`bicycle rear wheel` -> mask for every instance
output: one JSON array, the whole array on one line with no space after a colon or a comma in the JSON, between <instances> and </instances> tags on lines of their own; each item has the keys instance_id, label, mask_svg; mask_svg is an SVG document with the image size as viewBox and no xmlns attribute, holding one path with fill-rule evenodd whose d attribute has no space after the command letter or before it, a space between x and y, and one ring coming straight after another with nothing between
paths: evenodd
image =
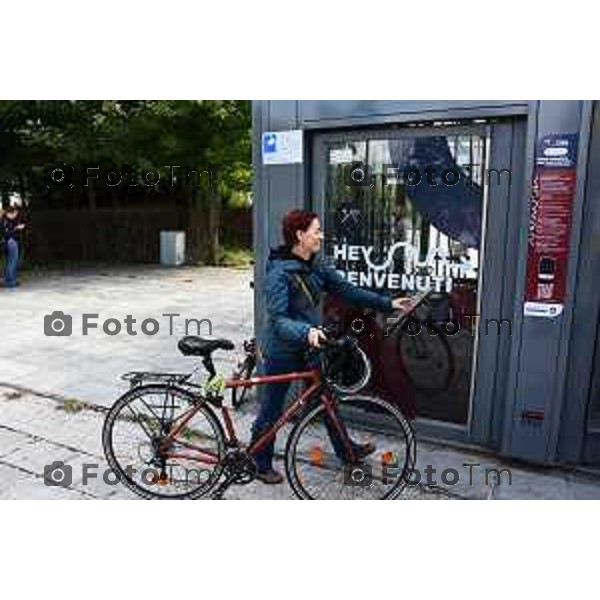
<instances>
[{"instance_id":1,"label":"bicycle rear wheel","mask_svg":"<svg viewBox=\"0 0 600 600\"><path fill-rule=\"evenodd\" d=\"M286 447L286 473L292 489L301 499L392 499L397 497L405 487L412 472L416 455L416 447L413 429L397 407L379 398L363 396L352 396L337 400L336 416L344 425L352 444L372 443L376 451L355 464L349 464L335 448L329 433L331 429L331 419L324 405L316 406L300 420L291 433Z\"/></svg>"},{"instance_id":2,"label":"bicycle rear wheel","mask_svg":"<svg viewBox=\"0 0 600 600\"><path fill-rule=\"evenodd\" d=\"M105 419L102 438L105 455L110 467L119 476L119 481L139 496L149 499L193 499L203 496L215 486L222 473L222 461L225 451L225 438L221 424L210 407L204 403L193 405L198 399L184 389L166 385L147 385L134 388L116 401ZM167 449L161 449L161 443L174 428L185 419L189 419ZM193 408L198 409L192 416Z\"/></svg>"}]
</instances>

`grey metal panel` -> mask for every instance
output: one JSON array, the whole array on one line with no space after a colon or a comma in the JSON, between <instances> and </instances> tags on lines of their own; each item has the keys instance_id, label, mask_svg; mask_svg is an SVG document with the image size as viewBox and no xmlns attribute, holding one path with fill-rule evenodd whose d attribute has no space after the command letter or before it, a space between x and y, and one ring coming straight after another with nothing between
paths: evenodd
<instances>
[{"instance_id":1,"label":"grey metal panel","mask_svg":"<svg viewBox=\"0 0 600 600\"><path fill-rule=\"evenodd\" d=\"M558 363L556 377L560 385L555 388L553 419L550 424L550 429L548 443L548 460L557 460L557 452L562 419L565 405L569 398L566 394L565 384L571 347L571 333L573 324L575 292L577 279L577 269L581 240L581 231L583 223L583 213L587 178L586 167L589 150L589 142L591 122L593 111L593 101L582 101L581 106L579 149L577 169L576 191L574 200L571 239L571 250L569 258L567 282L567 295L559 349Z\"/></svg>"},{"instance_id":2,"label":"grey metal panel","mask_svg":"<svg viewBox=\"0 0 600 600\"><path fill-rule=\"evenodd\" d=\"M518 286L517 270L521 216L527 209L526 196L522 193L525 187L527 158L527 142L528 130L532 130L530 123L535 120L535 112L536 106L532 106L532 116L527 120L515 121L510 163L513 179L506 218L507 225L505 238L502 242L504 251L502 299L500 310L500 317L509 319L513 317L515 297ZM502 335L499 340L494 393L491 420L490 445L499 448L501 444L505 413L505 404L509 387L509 373L511 350L515 337L516 324L514 322L510 336Z\"/></svg>"},{"instance_id":3,"label":"grey metal panel","mask_svg":"<svg viewBox=\"0 0 600 600\"><path fill-rule=\"evenodd\" d=\"M253 239L255 255L254 280L255 284L254 293L254 326L256 335L260 337L262 330L264 309L263 296L260 292L263 281L263 270L260 266L264 264L266 246L265 242L267 233L267 222L264 217L268 210L268 182L260 166L261 160L261 136L267 117L268 102L256 101L252 105L253 125L252 133L253 145L252 149L255 172L253 183Z\"/></svg>"},{"instance_id":4,"label":"grey metal panel","mask_svg":"<svg viewBox=\"0 0 600 600\"><path fill-rule=\"evenodd\" d=\"M526 268L528 215L523 215L521 226L523 233L520 248L521 267L518 272L522 282L517 291L515 316L521 322L520 335L515 341L518 349L514 355L513 371L516 375L516 386L509 386L508 408L503 451L512 456L535 462L549 462L555 459L558 426L563 398L565 357L561 342L562 335L569 322L570 313L569 306L557 319L522 318L517 313L522 312L523 290ZM539 106L536 138L554 132L580 132L582 103L578 101L542 101ZM522 418L523 411L542 410L545 416L543 421L533 421ZM577 193L575 201L576 206L581 194ZM514 398L509 397L514 393Z\"/></svg>"},{"instance_id":5,"label":"grey metal panel","mask_svg":"<svg viewBox=\"0 0 600 600\"><path fill-rule=\"evenodd\" d=\"M528 113L530 103L525 100L486 101L474 100L431 101L421 100L392 100L388 101L374 100L357 100L355 101L299 101L299 123L306 128L316 127L320 128L385 124L395 122L399 123L418 120L444 120L458 118L473 118L491 116L509 116Z\"/></svg>"},{"instance_id":6,"label":"grey metal panel","mask_svg":"<svg viewBox=\"0 0 600 600\"><path fill-rule=\"evenodd\" d=\"M587 173L585 185L585 196L581 230L581 243L579 249L579 262L576 287L574 291L574 303L572 325L570 332L570 348L565 390L565 405L561 420L561 428L558 447L558 455L561 460L567 462L586 461L593 457L597 461L600 457L597 448L591 448L590 439L586 440L587 408L591 393L595 388L591 386L591 374L594 370L594 350L598 333L597 327L600 311L600 287L597 282L600 269L600 104L595 102L592 116L588 156L583 158L587 160ZM588 442L588 456L583 456L584 442Z\"/></svg>"},{"instance_id":7,"label":"grey metal panel","mask_svg":"<svg viewBox=\"0 0 600 600\"><path fill-rule=\"evenodd\" d=\"M288 165L262 165L262 170L269 182L269 211L262 216L268 223L268 235L267 242L269 246L273 247L281 244L280 224L283 216L290 210L303 207L305 202L300 184L304 176L304 164L292 164ZM297 101L269 101L269 121L267 131L278 131L292 129L296 129L298 125L297 116Z\"/></svg>"},{"instance_id":8,"label":"grey metal panel","mask_svg":"<svg viewBox=\"0 0 600 600\"><path fill-rule=\"evenodd\" d=\"M512 301L512 311L513 333L510 346L510 355L506 380L506 398L503 405L505 413L502 422L502 429L495 432L501 436L500 452L510 456L513 414L515 409L515 390L520 367L519 360L522 334L523 310L523 304L522 300L525 288L525 283L527 260L526 252L528 239L528 230L529 210L529 199L530 182L532 178L539 108L540 102L534 100L530 107L530 115L528 121L521 193L524 200L515 218L517 234L515 242L516 252L514 266L515 285Z\"/></svg>"},{"instance_id":9,"label":"grey metal panel","mask_svg":"<svg viewBox=\"0 0 600 600\"><path fill-rule=\"evenodd\" d=\"M484 444L489 443L494 383L496 377L498 338L485 333L484 323L486 319L499 317L501 309L504 241L506 232L510 187L502 185L489 185L485 219L482 224L483 230L481 262L482 268L479 274L479 313L481 317L478 328L478 333L474 350L477 354L475 368L475 381L472 396L471 418L469 424L473 441ZM498 169L510 168L510 150L512 143L512 127L508 125L488 128L488 134L494 137L490 145L489 168Z\"/></svg>"},{"instance_id":10,"label":"grey metal panel","mask_svg":"<svg viewBox=\"0 0 600 600\"><path fill-rule=\"evenodd\" d=\"M297 101L254 101L253 106L253 161L255 169L254 196L254 226L256 255L255 274L255 332L260 339L263 330L264 322L264 295L262 294L265 264L270 247L277 246L280 242L280 224L282 216L291 209L304 206L304 174L305 164L279 165L262 165L262 132L267 131L278 131L298 128Z\"/></svg>"},{"instance_id":11,"label":"grey metal panel","mask_svg":"<svg viewBox=\"0 0 600 600\"><path fill-rule=\"evenodd\" d=\"M471 441L484 445L495 445L492 432L494 421L501 421L497 407L503 405L505 374L507 370L511 338L508 326L503 324L498 333L495 325L487 326L489 319L510 319L512 306L505 301L507 291L514 289L513 259L507 239L518 227L518 218L515 223L515 205L518 201L522 182L521 167L523 159L524 121L502 124L490 127L491 141L489 169L510 169L512 186L491 183L488 189L489 196L487 204L482 264L480 292L480 316L474 389L473 394L474 401L471 419Z\"/></svg>"},{"instance_id":12,"label":"grey metal panel","mask_svg":"<svg viewBox=\"0 0 600 600\"><path fill-rule=\"evenodd\" d=\"M268 130L283 130L296 128L298 121L297 116L298 106L298 102L294 100L272 101L268 101L269 105L269 115Z\"/></svg>"}]
</instances>

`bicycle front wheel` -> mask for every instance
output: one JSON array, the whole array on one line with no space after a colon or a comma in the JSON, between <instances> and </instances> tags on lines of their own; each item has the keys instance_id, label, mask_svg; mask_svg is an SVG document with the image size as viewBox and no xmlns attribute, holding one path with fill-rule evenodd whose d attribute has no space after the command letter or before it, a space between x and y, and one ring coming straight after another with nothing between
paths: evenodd
<instances>
[{"instance_id":1,"label":"bicycle front wheel","mask_svg":"<svg viewBox=\"0 0 600 600\"><path fill-rule=\"evenodd\" d=\"M412 427L398 408L381 398L362 396L352 396L336 400L335 416L345 431L344 435L355 448L365 448L368 443L374 451L359 461L350 462L347 455L340 449L339 429L332 424L332 417L323 404L315 407L300 420L291 433L286 447L286 471L289 482L296 495L303 499L394 499L403 491L413 470L416 454L415 436Z\"/></svg>"}]
</instances>

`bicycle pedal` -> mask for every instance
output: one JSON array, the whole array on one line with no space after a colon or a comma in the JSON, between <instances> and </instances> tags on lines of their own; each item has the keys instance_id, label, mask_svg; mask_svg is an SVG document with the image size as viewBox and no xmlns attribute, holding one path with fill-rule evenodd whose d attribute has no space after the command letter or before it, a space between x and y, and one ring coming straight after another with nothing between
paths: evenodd
<instances>
[{"instance_id":1,"label":"bicycle pedal","mask_svg":"<svg viewBox=\"0 0 600 600\"><path fill-rule=\"evenodd\" d=\"M384 451L381 455L381 461L382 465L387 466L392 465L395 461L395 456L393 452L391 451Z\"/></svg>"},{"instance_id":2,"label":"bicycle pedal","mask_svg":"<svg viewBox=\"0 0 600 600\"><path fill-rule=\"evenodd\" d=\"M153 474L151 478L150 479L152 484L159 485L166 485L170 483L171 483L170 478L165 474L161 474L157 476Z\"/></svg>"}]
</instances>

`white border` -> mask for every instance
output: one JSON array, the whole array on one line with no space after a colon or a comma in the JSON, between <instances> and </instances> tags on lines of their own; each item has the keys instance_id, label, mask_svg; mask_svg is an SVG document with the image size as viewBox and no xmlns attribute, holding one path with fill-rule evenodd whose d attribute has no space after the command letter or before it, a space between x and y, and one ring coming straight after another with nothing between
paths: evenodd
<instances>
[{"instance_id":1,"label":"white border","mask_svg":"<svg viewBox=\"0 0 600 600\"><path fill-rule=\"evenodd\" d=\"M597 503L583 500L576 505L566 502L384 502L376 505L371 502L186 502L176 505L172 502L16 502L1 503L2 548L3 598L75 599L196 597L205 598L302 598L409 598L442 596L446 598L504 598L511 594L521 598L588 597L595 589L585 582L596 574L596 546L586 547L585 541L598 539Z\"/></svg>"},{"instance_id":2,"label":"white border","mask_svg":"<svg viewBox=\"0 0 600 600\"><path fill-rule=\"evenodd\" d=\"M301 3L222 0L218 3L191 3L183 0L134 2L107 0L100 4L83 3L79 0L54 0L50 3L23 0L3 4L0 54L2 58L1 99L191 98L351 99L362 98L443 99L544 98L595 98L600 94L596 73L597 20L584 0L572 0L567 4L550 1L544 4L507 0L500 4L460 0L450 3L434 0L419 5L387 1L330 3L307 0Z\"/></svg>"}]
</instances>

